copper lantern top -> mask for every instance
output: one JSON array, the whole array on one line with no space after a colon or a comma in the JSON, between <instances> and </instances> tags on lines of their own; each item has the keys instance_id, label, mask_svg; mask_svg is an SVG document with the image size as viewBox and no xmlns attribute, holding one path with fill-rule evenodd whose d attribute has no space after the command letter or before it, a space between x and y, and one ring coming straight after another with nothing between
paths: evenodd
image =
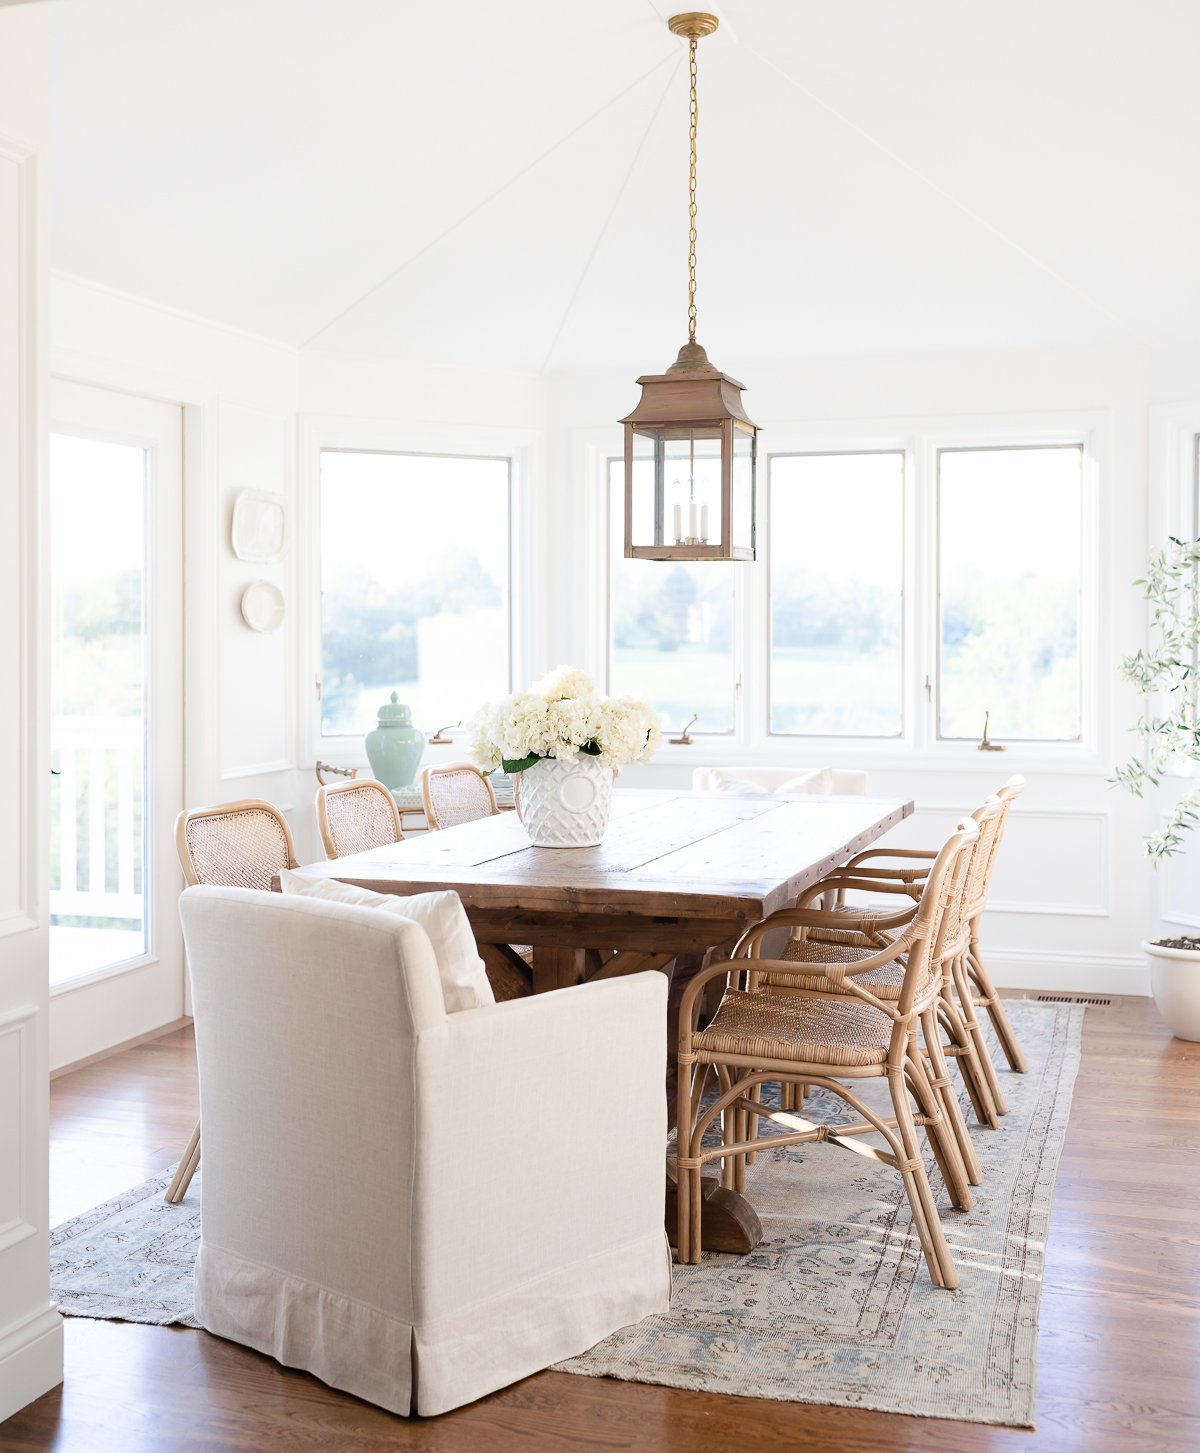
<instances>
[{"instance_id":1,"label":"copper lantern top","mask_svg":"<svg viewBox=\"0 0 1200 1453\"><path fill-rule=\"evenodd\" d=\"M697 343L688 343L681 348L674 364L664 374L640 376L637 380L642 389L642 397L634 410L619 422L639 428L651 428L675 425L718 424L731 417L752 429L756 427L745 411L740 397L745 385L711 365L703 347Z\"/></svg>"}]
</instances>

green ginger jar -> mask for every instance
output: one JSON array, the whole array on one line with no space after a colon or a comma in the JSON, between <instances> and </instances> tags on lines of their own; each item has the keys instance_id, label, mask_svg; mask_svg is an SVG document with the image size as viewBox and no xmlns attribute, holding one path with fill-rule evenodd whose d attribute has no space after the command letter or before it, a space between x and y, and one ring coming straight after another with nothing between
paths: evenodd
<instances>
[{"instance_id":1,"label":"green ginger jar","mask_svg":"<svg viewBox=\"0 0 1200 1453\"><path fill-rule=\"evenodd\" d=\"M423 734L413 726L410 707L399 703L397 692L392 691L389 703L378 708L378 726L367 734L365 741L366 753L374 776L388 788L394 790L412 785L424 751L425 741Z\"/></svg>"}]
</instances>

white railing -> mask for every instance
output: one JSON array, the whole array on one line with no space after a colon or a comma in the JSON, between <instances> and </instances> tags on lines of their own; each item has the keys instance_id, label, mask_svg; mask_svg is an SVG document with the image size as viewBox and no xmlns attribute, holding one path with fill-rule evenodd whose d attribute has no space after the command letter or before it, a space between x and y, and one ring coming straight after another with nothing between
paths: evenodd
<instances>
[{"instance_id":1,"label":"white railing","mask_svg":"<svg viewBox=\"0 0 1200 1453\"><path fill-rule=\"evenodd\" d=\"M50 723L54 765L58 772L52 790L59 837L51 865L50 911L52 915L141 920L145 909L141 881L144 814L137 812L143 798L144 725L141 718L115 717L55 716Z\"/></svg>"}]
</instances>

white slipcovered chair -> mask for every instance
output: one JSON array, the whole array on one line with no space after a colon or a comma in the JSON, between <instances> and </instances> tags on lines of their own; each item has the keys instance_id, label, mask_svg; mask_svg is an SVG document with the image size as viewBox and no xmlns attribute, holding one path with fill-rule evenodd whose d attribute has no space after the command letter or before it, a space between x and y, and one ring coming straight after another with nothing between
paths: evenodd
<instances>
[{"instance_id":1,"label":"white slipcovered chair","mask_svg":"<svg viewBox=\"0 0 1200 1453\"><path fill-rule=\"evenodd\" d=\"M736 793L749 792L796 794L806 793L864 795L868 792L868 776L864 771L826 767L815 768L793 766L780 768L698 767L693 770L692 788L697 791Z\"/></svg>"},{"instance_id":2,"label":"white slipcovered chair","mask_svg":"<svg viewBox=\"0 0 1200 1453\"><path fill-rule=\"evenodd\" d=\"M420 924L373 909L308 898L202 886L183 893L181 914L192 976L205 1150L201 1244L195 1278L195 1312L202 1326L399 1414L444 1412L584 1350L620 1327L668 1309L671 1267L664 1232L666 979L653 972L447 1014L434 948Z\"/></svg>"}]
</instances>

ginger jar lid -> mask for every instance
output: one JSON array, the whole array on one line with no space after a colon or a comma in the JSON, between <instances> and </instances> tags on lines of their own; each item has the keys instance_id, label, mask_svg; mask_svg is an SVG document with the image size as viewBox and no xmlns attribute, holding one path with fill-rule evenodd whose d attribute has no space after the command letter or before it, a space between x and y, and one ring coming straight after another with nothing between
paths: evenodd
<instances>
[{"instance_id":1,"label":"ginger jar lid","mask_svg":"<svg viewBox=\"0 0 1200 1453\"><path fill-rule=\"evenodd\" d=\"M400 703L397 692L392 691L389 702L378 708L377 717L380 726L412 726L412 720L410 706Z\"/></svg>"}]
</instances>

